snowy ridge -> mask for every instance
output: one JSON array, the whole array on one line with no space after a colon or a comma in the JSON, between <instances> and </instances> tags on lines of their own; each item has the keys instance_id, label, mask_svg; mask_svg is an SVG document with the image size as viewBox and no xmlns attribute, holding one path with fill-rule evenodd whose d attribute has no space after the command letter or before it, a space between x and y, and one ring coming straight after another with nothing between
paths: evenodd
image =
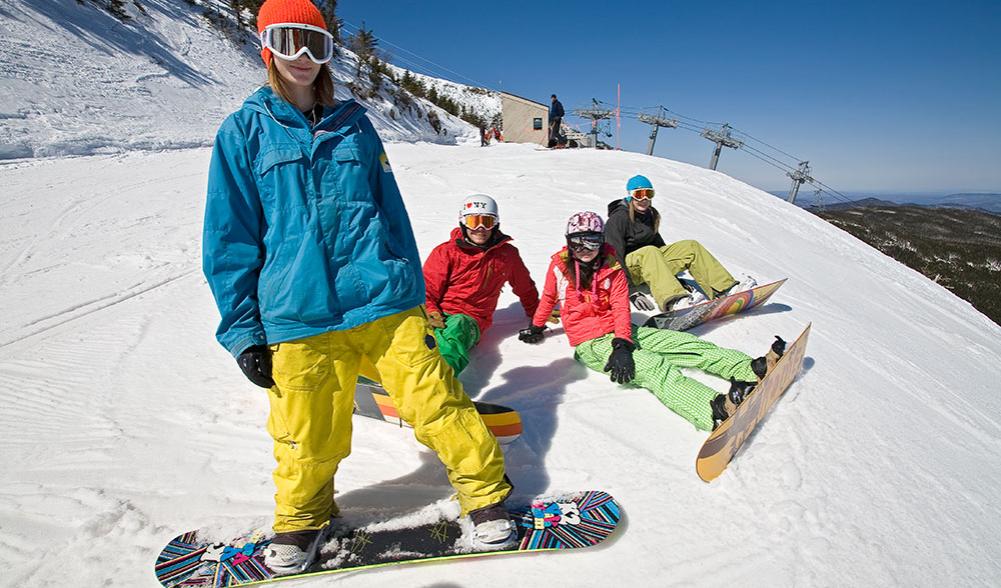
<instances>
[{"instance_id":1,"label":"snowy ridge","mask_svg":"<svg viewBox=\"0 0 1001 588\"><path fill-rule=\"evenodd\" d=\"M804 211L717 172L637 154L577 150L536 152L532 146L456 147L391 143L388 148L424 256L447 236L464 195L484 191L498 199L503 223L539 284L570 213L584 208L602 212L630 175L642 172L654 181L665 239L698 238L733 272L750 272L761 282L790 278L769 303L740 317L703 326L695 332L718 344L760 355L777 333L788 339L814 323L804 372L720 479L705 485L694 473L695 456L705 436L642 389L622 387L576 363L559 326L537 347L516 340L527 319L512 292L503 293L494 324L474 351L462 382L478 400L508 405L521 412L525 433L505 451L518 499L572 488L599 488L615 496L626 517L614 540L598 549L520 559L516 568L504 557L374 571L350 576L352 586L447 584L508 587L528 577L539 584L590 586L671 584L846 585L990 585L1001 575L995 546L1001 511L994 497L1001 482L1001 329L947 290ZM212 338L218 316L200 270L200 233L209 149L28 161L0 167L6 196L0 201L0 431L0 579L0 586L154 586L153 561L164 544L181 531L207 527L238 530L266 521L272 509L271 443L265 431L267 401ZM406 430L371 419L355 418L353 451L337 474L337 502L345 515L387 521L444 501L452 494L440 465ZM720 390L724 381L694 374Z\"/></svg>"},{"instance_id":2,"label":"snowy ridge","mask_svg":"<svg viewBox=\"0 0 1001 588\"><path fill-rule=\"evenodd\" d=\"M209 7L230 14L223 0L197 0L193 5L179 0L141 0L142 11L134 3L125 3L130 20L123 22L91 4L68 0L15 0L0 7L0 160L6 159L189 148L210 145L220 122L267 78L252 34L244 34L239 48L210 26L201 11ZM452 144L475 140L477 129L420 98L412 107L400 107L389 93L392 84L386 81L386 89L363 101L385 141L423 141ZM353 78L356 57L344 48L331 63L338 99L353 97L345 84ZM441 133L436 132L428 120L429 111L441 121Z\"/></svg>"},{"instance_id":3,"label":"snowy ridge","mask_svg":"<svg viewBox=\"0 0 1001 588\"><path fill-rule=\"evenodd\" d=\"M488 123L495 117L501 114L502 106L499 92L479 87L462 84L445 79L433 77L393 65L389 65L399 79L409 70L410 75L421 81L429 89L433 87L439 95L447 97L451 99L468 110L483 117Z\"/></svg>"}]
</instances>

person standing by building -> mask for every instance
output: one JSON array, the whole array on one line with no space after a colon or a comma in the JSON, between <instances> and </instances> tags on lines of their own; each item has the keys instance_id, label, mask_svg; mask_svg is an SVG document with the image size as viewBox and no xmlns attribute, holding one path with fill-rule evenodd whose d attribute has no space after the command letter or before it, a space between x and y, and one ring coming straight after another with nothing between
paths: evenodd
<instances>
[{"instance_id":1,"label":"person standing by building","mask_svg":"<svg viewBox=\"0 0 1001 588\"><path fill-rule=\"evenodd\" d=\"M555 94L551 94L551 103L548 114L549 130L548 147L554 147L560 142L561 136L561 124L564 113L564 109L562 105Z\"/></svg>"},{"instance_id":2,"label":"person standing by building","mask_svg":"<svg viewBox=\"0 0 1001 588\"><path fill-rule=\"evenodd\" d=\"M267 390L271 408L266 429L274 440L275 536L265 555L265 564L279 576L303 571L311 562L337 509L334 499L334 476L341 461L350 453L355 383L363 362L374 367L403 419L413 426L416 438L435 452L442 462L462 509L474 522L474 542L490 550L513 542L517 534L502 504L510 491L500 447L440 354L423 309L425 291L419 255L410 221L381 140L361 105L352 100L336 102L329 66L335 45L321 13L310 0L266 0L256 19L269 81L222 123L215 140L210 166L203 234L203 270L221 315L216 339L232 354L249 381Z\"/></svg>"}]
</instances>

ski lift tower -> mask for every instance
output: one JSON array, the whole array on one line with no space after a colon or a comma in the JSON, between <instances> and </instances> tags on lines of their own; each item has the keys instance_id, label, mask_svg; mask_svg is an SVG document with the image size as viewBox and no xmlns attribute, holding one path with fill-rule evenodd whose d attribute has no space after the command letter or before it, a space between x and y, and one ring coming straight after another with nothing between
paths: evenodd
<instances>
[{"instance_id":1,"label":"ski lift tower","mask_svg":"<svg viewBox=\"0 0 1001 588\"><path fill-rule=\"evenodd\" d=\"M638 117L639 121L648 124L652 125L652 129L649 139L647 155L652 156L659 128L677 128L679 122L675 119L667 119L663 117L663 107L660 107L660 114L656 116L652 115L642 114Z\"/></svg>"},{"instance_id":2,"label":"ski lift tower","mask_svg":"<svg viewBox=\"0 0 1001 588\"><path fill-rule=\"evenodd\" d=\"M709 129L705 129L701 134L701 136L717 144L712 156L709 167L712 170L716 170L722 147L725 147L737 149L743 146L743 142L730 136L731 127L725 123L719 131Z\"/></svg>"},{"instance_id":3,"label":"ski lift tower","mask_svg":"<svg viewBox=\"0 0 1001 588\"><path fill-rule=\"evenodd\" d=\"M587 109L581 108L574 110L574 114L582 118L586 118L592 120L592 128L591 133L593 141L592 147L597 149L598 145L598 127L599 121L610 119L613 114L612 110L600 108L597 100L592 99L592 107Z\"/></svg>"},{"instance_id":4,"label":"ski lift tower","mask_svg":"<svg viewBox=\"0 0 1001 588\"><path fill-rule=\"evenodd\" d=\"M799 163L798 169L786 173L792 180L792 184L787 201L794 204L800 187L804 182L808 182L812 183L814 180L809 174L811 170L810 169L807 161L803 161Z\"/></svg>"}]
</instances>

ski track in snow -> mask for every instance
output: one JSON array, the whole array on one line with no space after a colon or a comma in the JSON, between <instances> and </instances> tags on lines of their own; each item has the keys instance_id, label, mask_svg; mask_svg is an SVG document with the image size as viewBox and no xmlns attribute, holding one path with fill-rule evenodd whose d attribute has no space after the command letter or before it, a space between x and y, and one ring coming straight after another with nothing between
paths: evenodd
<instances>
[{"instance_id":1,"label":"ski track in snow","mask_svg":"<svg viewBox=\"0 0 1001 588\"><path fill-rule=\"evenodd\" d=\"M504 291L493 329L486 334L463 378L471 395L521 410L526 432L505 453L518 496L591 488L607 490L626 512L620 533L605 546L585 552L386 569L329 578L356 586L428 584L506 586L517 579L593 586L751 583L757 585L989 584L1001 574L992 546L1001 520L994 496L1001 480L998 384L1001 329L949 292L818 219L717 172L629 153L536 151L531 146L453 147L395 144L387 146L424 255L447 236L462 197L477 190L499 199L503 223L540 286L569 214L582 208L602 212L628 175L640 170L655 181L666 240L698 238L732 270L765 279L791 278L769 304L739 317L701 326L695 332L721 345L761 354L775 333L790 340L810 321L814 323L805 370L719 480L704 485L694 473L695 454L705 437L642 389L621 387L575 363L559 326L537 347L524 346L514 336L527 320L512 293ZM0 464L7 475L0 483L0 586L155 586L153 562L161 546L182 530L214 526L220 533L267 522L272 505L271 444L264 430L268 402L213 339L217 314L200 270L200 233L208 149L119 156L88 157L0 167L10 197L0 202L0 305L5 311L0 323ZM359 521L401 516L453 494L438 463L406 430L361 417L354 421L354 450L338 472L337 503ZM692 374L720 390L722 380ZM315 579L287 584L290 588L324 583Z\"/></svg>"}]
</instances>

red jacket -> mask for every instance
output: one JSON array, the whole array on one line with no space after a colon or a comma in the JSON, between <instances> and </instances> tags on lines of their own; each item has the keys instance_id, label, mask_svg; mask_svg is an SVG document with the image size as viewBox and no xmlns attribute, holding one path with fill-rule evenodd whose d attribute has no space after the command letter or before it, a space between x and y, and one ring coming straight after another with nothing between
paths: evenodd
<instances>
[{"instance_id":1,"label":"red jacket","mask_svg":"<svg viewBox=\"0 0 1001 588\"><path fill-rule=\"evenodd\" d=\"M538 290L516 248L508 242L512 239L508 235L499 234L500 239L485 250L467 243L463 238L461 229L457 227L452 230L450 240L435 247L425 262L423 269L426 288L426 307L428 311L437 311L446 314L463 313L477 320L481 335L490 327L502 286L509 281L515 293L520 299L527 316L532 317L539 303Z\"/></svg>"},{"instance_id":2,"label":"red jacket","mask_svg":"<svg viewBox=\"0 0 1001 588\"><path fill-rule=\"evenodd\" d=\"M542 298L533 318L533 325L544 326L557 301L561 308L561 320L572 347L589 340L614 332L616 337L632 342L628 281L615 256L615 250L606 243L600 254L606 258L594 276L591 287L579 292L576 283L569 278L568 263L573 263L566 248L553 255L547 274Z\"/></svg>"}]
</instances>

